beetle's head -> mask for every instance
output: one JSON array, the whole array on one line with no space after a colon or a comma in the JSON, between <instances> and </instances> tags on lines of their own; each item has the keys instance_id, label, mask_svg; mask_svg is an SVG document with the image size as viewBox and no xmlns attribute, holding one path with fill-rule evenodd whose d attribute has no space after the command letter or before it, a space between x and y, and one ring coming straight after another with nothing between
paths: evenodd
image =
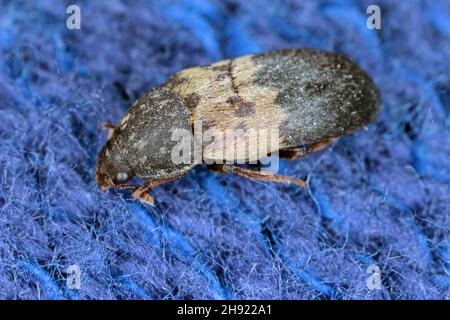
<instances>
[{"instance_id":1,"label":"beetle's head","mask_svg":"<svg viewBox=\"0 0 450 320\"><path fill-rule=\"evenodd\" d=\"M177 129L181 129L190 134L191 130L187 108L184 104L182 99L172 92L164 88L158 88L149 92L135 102L125 115L119 125L114 128L112 136L97 156L96 178L101 189L106 189L111 187L124 188L132 188L126 183L135 176L147 180L154 180L181 176L194 166L195 162L181 163L172 161L172 151L180 142L172 140L172 134Z\"/></svg>"},{"instance_id":2,"label":"beetle's head","mask_svg":"<svg viewBox=\"0 0 450 320\"><path fill-rule=\"evenodd\" d=\"M97 156L96 173L96 179L101 190L104 190L111 187L117 187L124 186L134 175L131 167L127 161L125 152L117 148L117 144L114 143L115 137L113 136L103 148Z\"/></svg>"}]
</instances>

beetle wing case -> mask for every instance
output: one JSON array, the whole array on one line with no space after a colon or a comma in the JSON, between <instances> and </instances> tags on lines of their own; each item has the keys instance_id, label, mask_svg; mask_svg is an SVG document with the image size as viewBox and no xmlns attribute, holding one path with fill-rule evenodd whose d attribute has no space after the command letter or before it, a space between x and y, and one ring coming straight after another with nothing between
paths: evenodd
<instances>
[{"instance_id":1,"label":"beetle wing case","mask_svg":"<svg viewBox=\"0 0 450 320\"><path fill-rule=\"evenodd\" d=\"M313 143L349 133L369 123L378 112L380 103L379 95L374 85L367 75L355 64L343 56L333 53L310 49L290 49L240 57L235 59L220 61L211 65L186 69L178 73L164 85L183 98L189 110L191 123L201 121L204 131L213 128L225 135L225 130L248 129L280 129L279 149ZM235 148L239 150L245 148L246 140L242 135L235 140ZM205 157L215 158L206 152Z\"/></svg>"}]
</instances>

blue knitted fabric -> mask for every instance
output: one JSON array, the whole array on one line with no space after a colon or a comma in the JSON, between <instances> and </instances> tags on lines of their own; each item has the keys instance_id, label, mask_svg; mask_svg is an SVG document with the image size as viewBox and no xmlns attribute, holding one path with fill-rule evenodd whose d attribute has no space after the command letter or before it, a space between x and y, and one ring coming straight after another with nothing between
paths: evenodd
<instances>
[{"instance_id":1,"label":"blue knitted fabric","mask_svg":"<svg viewBox=\"0 0 450 320\"><path fill-rule=\"evenodd\" d=\"M0 7L0 299L427 299L450 298L450 1L305 1L301 0L153 1L39 1L2 1ZM376 121L354 134L342 138L329 149L297 161L282 161L281 174L308 178L308 191L292 186L253 181L230 175L217 175L200 166L181 179L156 188L152 192L158 202L155 208L132 201L128 191L99 191L95 179L95 156L106 140L106 132L99 127L101 122L117 123L134 100L181 69L241 55L275 49L312 47L343 53L371 74L383 97L383 107ZM81 30L69 30L66 26L66 7L73 2L81 7ZM371 3L381 6L381 30L368 30L366 9ZM66 282L68 265L80 266L81 290L69 289ZM367 287L369 265L377 265L381 271L381 289Z\"/></svg>"}]
</instances>

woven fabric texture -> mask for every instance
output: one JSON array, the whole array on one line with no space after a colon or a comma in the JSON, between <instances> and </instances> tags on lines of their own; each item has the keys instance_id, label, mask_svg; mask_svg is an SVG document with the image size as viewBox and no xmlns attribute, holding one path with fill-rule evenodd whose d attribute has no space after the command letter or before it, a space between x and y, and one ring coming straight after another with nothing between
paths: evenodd
<instances>
[{"instance_id":1,"label":"woven fabric texture","mask_svg":"<svg viewBox=\"0 0 450 320\"><path fill-rule=\"evenodd\" d=\"M66 25L68 1L16 1L0 3L0 299L414 299L450 299L450 1L263 1L187 1L76 1L81 10L81 30L69 30ZM281 174L308 178L308 191L292 186L251 181L231 175L216 175L200 165L183 178L154 189L156 208L132 201L128 191L100 191L95 181L95 156L106 140L106 132L100 129L100 122L117 123L133 101L183 68L211 63L217 60L274 49L312 47L346 54L371 76L381 92L383 103L379 117L368 127L338 140L331 148L298 161L281 162ZM366 27L367 7L373 3L381 7L381 30L371 30ZM81 289L69 289L66 282L70 264L80 267ZM378 290L367 286L371 264L381 270L381 285Z\"/></svg>"}]
</instances>

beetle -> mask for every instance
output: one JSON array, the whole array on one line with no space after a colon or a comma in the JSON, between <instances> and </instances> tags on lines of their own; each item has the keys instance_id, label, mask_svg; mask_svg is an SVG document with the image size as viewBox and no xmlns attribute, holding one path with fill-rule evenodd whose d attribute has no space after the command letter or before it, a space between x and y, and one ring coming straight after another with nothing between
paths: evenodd
<instances>
[{"instance_id":1,"label":"beetle","mask_svg":"<svg viewBox=\"0 0 450 320\"><path fill-rule=\"evenodd\" d=\"M198 164L194 162L188 163L173 163L170 152L176 144L171 137L174 130L180 128L195 133L194 122L199 121L207 127L220 132L230 129L266 128L279 130L278 149L269 152L279 151L279 158L297 159L326 147L336 138L353 132L373 121L380 108L380 95L373 82L363 70L343 55L314 49L286 49L224 60L208 65L185 69L175 74L164 84L150 91L136 101L128 110L119 125L104 124L109 130L109 139L97 156L96 179L102 190L112 187L133 189L132 197L153 205L154 199L146 192L153 187L181 177ZM217 172L232 173L248 178L306 186L303 180L292 177L269 175L231 163L224 157L226 162L210 164L209 168ZM135 176L147 181L141 186L126 184ZM243 140L234 144L239 150L243 145ZM202 142L202 152L206 152L206 144Z\"/></svg>"}]
</instances>

